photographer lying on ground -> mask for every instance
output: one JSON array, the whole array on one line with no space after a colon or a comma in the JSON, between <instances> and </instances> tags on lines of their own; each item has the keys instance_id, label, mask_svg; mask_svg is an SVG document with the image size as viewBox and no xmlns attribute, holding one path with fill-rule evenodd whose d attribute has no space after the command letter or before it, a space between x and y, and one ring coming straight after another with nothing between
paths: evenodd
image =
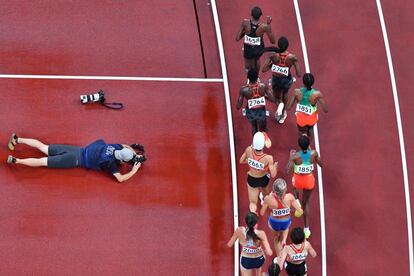
<instances>
[{"instance_id":1,"label":"photographer lying on ground","mask_svg":"<svg viewBox=\"0 0 414 276\"><path fill-rule=\"evenodd\" d=\"M97 140L83 148L75 146L55 144L46 145L36 139L22 138L13 133L8 144L9 149L13 151L17 144L24 144L36 148L48 156L41 158L31 158L21 159L8 155L7 164L20 164L32 167L40 167L45 166L51 168L67 168L84 167L88 169L108 171L120 182L126 181L130 178L137 172L141 165L146 159L144 155L144 147L138 144L134 144L130 146L121 144L107 144L101 139ZM125 174L120 174L120 164L124 162L129 163L133 165L131 171Z\"/></svg>"}]
</instances>

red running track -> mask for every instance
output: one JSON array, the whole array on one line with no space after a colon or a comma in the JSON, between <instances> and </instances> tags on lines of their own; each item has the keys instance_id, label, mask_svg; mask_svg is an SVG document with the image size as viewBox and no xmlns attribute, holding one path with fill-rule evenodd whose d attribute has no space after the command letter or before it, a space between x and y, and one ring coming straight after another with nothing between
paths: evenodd
<instances>
[{"instance_id":1,"label":"red running track","mask_svg":"<svg viewBox=\"0 0 414 276\"><path fill-rule=\"evenodd\" d=\"M49 143L57 142L84 145L99 137L112 142L124 141L145 143L150 153L150 159L139 174L121 187L111 178L99 173L82 170L56 170L0 167L0 191L3 196L0 205L1 260L0 270L6 274L59 274L63 273L112 275L127 274L187 274L200 269L208 275L233 275L232 251L224 246L232 231L232 212L229 157L222 84L91 81L27 80L0 80L3 89L0 98L4 104L1 111L3 133L0 137L5 143L10 132L37 137ZM375 2L325 2L316 0L311 3L300 1L311 69L317 78L316 86L327 96L330 114L322 114L319 126L322 157L325 163L324 178L326 216L328 275L408 275L407 227L401 165L394 107L384 46ZM62 2L31 4L2 2L0 72L12 74L45 74L204 77L203 65L192 3L170 5L151 2L160 9L152 9L145 5L96 6L96 2ZM413 70L407 45L413 45L413 39L407 27L412 25L412 4L405 0L383 2L399 92L409 168L414 164L412 141L412 98L409 94ZM233 40L241 19L248 16L252 3L219 1L219 12L225 47L233 107L239 86L246 80L242 68L241 45ZM258 1L266 14L272 15L274 34L289 36L291 50L303 59L292 2ZM196 0L209 77L220 77L216 45L209 6ZM289 116L284 126L269 124L274 146L270 151L284 167L289 149L296 146L296 133L293 116ZM99 88L111 93L109 98L127 103L127 109L121 112L104 110L98 107L78 105L79 94ZM250 125L233 108L237 158L250 142ZM312 198L311 241L320 254L318 195ZM238 166L240 219L247 210L245 166ZM321 258L309 261L309 275L321 275ZM144 37L155 43L149 46L136 43L135 37ZM90 128L90 120L106 126L114 123L114 127ZM26 156L38 153L19 148L16 153ZM3 161L9 153L4 145L0 150ZM177 47L177 40L185 42L186 48ZM173 51L164 51L166 45L173 45ZM260 227L266 230L266 223L261 220ZM158 33L147 31L155 26ZM165 235L165 227L172 236Z\"/></svg>"},{"instance_id":2,"label":"red running track","mask_svg":"<svg viewBox=\"0 0 414 276\"><path fill-rule=\"evenodd\" d=\"M292 2L286 2L280 5L276 5L271 1L259 1L253 2L245 0L239 1L237 6L230 1L218 1L218 6L226 58L232 102L236 149L236 160L238 160L247 146L251 144L251 127L246 118L242 117L241 112L237 111L235 106L240 86L246 83L246 76L243 69L242 42L236 42L235 37L243 18L249 18L251 8L256 4L261 7L265 16L272 15L272 28L277 38L282 35L288 37L290 41L289 51L297 55L303 73L304 69L302 52L294 7ZM265 152L273 155L275 160L279 162L278 177L283 177L289 184L289 191L291 191L291 175L285 175L284 169L287 162L290 149L297 148L297 130L294 116L290 114L283 125L276 124L272 116L268 120L269 133L273 144L271 148ZM248 209L248 202L246 182L247 165L238 165L237 169L239 198L239 224L244 225L244 217ZM313 234L310 240L315 249L320 253L319 197L316 189L312 196L310 204L312 209L310 226ZM321 258L307 260L310 275L321 275ZM268 238L272 241L273 237L267 225L267 216L260 219L260 229L266 230ZM293 219L293 226L303 226L303 219ZM266 82L271 77L270 73L260 75L261 81ZM270 103L269 109L273 115L276 107ZM266 271L271 258L268 259L263 269ZM295 83L291 89L299 87L299 83ZM271 44L265 37L265 45ZM322 116L321 120L327 119Z\"/></svg>"},{"instance_id":3,"label":"red running track","mask_svg":"<svg viewBox=\"0 0 414 276\"><path fill-rule=\"evenodd\" d=\"M86 1L32 1L1 1L2 8L0 12L1 24L0 29L2 45L0 52L0 72L6 74L87 75L120 76L190 77L204 77L203 63L194 9L192 2L167 2L160 0L155 0L148 4L133 2L119 2ZM215 40L211 41L215 35L211 18L204 16L210 7L198 0L197 2L203 35L210 46L205 52L209 77L218 77L220 73Z\"/></svg>"},{"instance_id":4,"label":"red running track","mask_svg":"<svg viewBox=\"0 0 414 276\"><path fill-rule=\"evenodd\" d=\"M414 177L414 173L412 169L414 166L414 146L412 142L414 139L414 99L411 94L412 87L414 87L414 80L412 77L414 74L414 67L409 57L412 57L412 48L414 45L414 38L410 29L414 24L414 19L411 14L414 14L414 4L410 1L400 0L394 1L382 1L384 15L388 33L396 78L396 83L398 91L404 135L407 160L408 174L409 180L413 181ZM412 183L410 186L411 206L412 215L414 211L414 191Z\"/></svg>"},{"instance_id":5,"label":"red running track","mask_svg":"<svg viewBox=\"0 0 414 276\"><path fill-rule=\"evenodd\" d=\"M97 138L103 138L109 142L139 142L146 146L149 159L138 174L124 184L118 184L113 178L102 173L82 169L58 170L0 166L2 200L0 204L0 232L4 238L0 241L1 270L5 275L40 274L98 274L102 275L139 274L185 274L191 271L201 269L212 275L219 275L218 270L230 275L232 270L232 254L224 250L227 237L231 234L232 210L229 161L226 126L224 115L224 98L221 84L138 82L37 80L1 80L1 85L7 92L1 113L3 130L0 156L3 161L9 153L5 145L8 139L8 133L15 131L23 136L34 136L48 143L64 143L84 145ZM99 87L111 92L113 98L123 101L127 107L122 111L112 111L97 107L80 105L77 100L80 91L87 91L91 87ZM14 153L18 156L40 156L38 152L25 150L24 146L18 146ZM172 93L176 104L169 104Z\"/></svg>"},{"instance_id":6,"label":"red running track","mask_svg":"<svg viewBox=\"0 0 414 276\"><path fill-rule=\"evenodd\" d=\"M322 155L327 162L324 170L328 272L331 275L408 275L408 248L403 179L395 112L388 67L377 8L375 1L333 1L329 2L316 0L311 2L300 2L311 68L317 79L315 86L326 94L330 107L329 118L320 121L319 125Z\"/></svg>"}]
</instances>

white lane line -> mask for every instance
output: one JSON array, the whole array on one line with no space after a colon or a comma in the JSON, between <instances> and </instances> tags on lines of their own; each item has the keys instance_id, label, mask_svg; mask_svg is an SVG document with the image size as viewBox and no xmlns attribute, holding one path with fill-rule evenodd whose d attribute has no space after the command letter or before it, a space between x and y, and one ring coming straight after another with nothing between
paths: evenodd
<instances>
[{"instance_id":1,"label":"white lane line","mask_svg":"<svg viewBox=\"0 0 414 276\"><path fill-rule=\"evenodd\" d=\"M0 74L0 78L9 79L43 79L78 80L110 80L133 81L156 81L179 82L223 82L223 79L219 78L185 78L163 77L137 77L115 76L82 76L60 75L36 75L14 74Z\"/></svg>"},{"instance_id":2,"label":"white lane line","mask_svg":"<svg viewBox=\"0 0 414 276\"><path fill-rule=\"evenodd\" d=\"M216 0L211 0L211 4L217 38L220 58L222 72L226 104L227 118L229 135L230 153L231 161L232 177L233 199L234 221L234 228L236 229L238 226L238 202L237 181L236 164L234 142L234 138L231 107L230 96L227 73L225 59L223 44L219 21L216 4ZM235 270L234 275L237 276L239 275L239 246L237 242L234 246L234 264Z\"/></svg>"},{"instance_id":3,"label":"white lane line","mask_svg":"<svg viewBox=\"0 0 414 276\"><path fill-rule=\"evenodd\" d=\"M404 186L406 207L407 223L408 240L409 258L409 265L410 275L414 276L414 268L413 245L412 220L411 213L410 195L409 186L406 157L403 129L401 118L398 95L395 78L393 65L387 32L381 4L380 0L376 0L384 41L388 63L390 76L393 95L396 115L400 147L402 166L403 172Z\"/></svg>"},{"instance_id":4,"label":"white lane line","mask_svg":"<svg viewBox=\"0 0 414 276\"><path fill-rule=\"evenodd\" d=\"M323 187L322 174L322 170L319 166L317 171L318 175L319 201L320 207L320 215L321 237L321 246L322 254L321 252L322 264L322 276L327 276L326 265L326 241L325 222L324 199ZM294 3L297 20L300 36L302 46L304 61L305 69L307 73L310 73L310 70L306 45L304 33L302 23L299 6L297 0L293 0ZM317 151L321 154L319 142L317 123L314 127L315 146Z\"/></svg>"}]
</instances>

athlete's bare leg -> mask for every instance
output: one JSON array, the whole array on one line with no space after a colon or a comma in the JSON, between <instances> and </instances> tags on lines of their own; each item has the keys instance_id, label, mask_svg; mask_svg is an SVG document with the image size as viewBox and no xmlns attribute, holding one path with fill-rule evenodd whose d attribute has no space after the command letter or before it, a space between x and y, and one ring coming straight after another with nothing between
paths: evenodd
<instances>
[{"instance_id":1,"label":"athlete's bare leg","mask_svg":"<svg viewBox=\"0 0 414 276\"><path fill-rule=\"evenodd\" d=\"M259 189L257 188L253 188L248 185L247 184L248 189L249 205L249 210L257 214L257 206L259 193Z\"/></svg>"},{"instance_id":2,"label":"athlete's bare leg","mask_svg":"<svg viewBox=\"0 0 414 276\"><path fill-rule=\"evenodd\" d=\"M244 276L253 276L253 271L251 269L247 270L246 270L242 268L239 270L241 271L241 275Z\"/></svg>"},{"instance_id":3,"label":"athlete's bare leg","mask_svg":"<svg viewBox=\"0 0 414 276\"><path fill-rule=\"evenodd\" d=\"M304 189L303 192L302 202L302 206L304 211L304 225L305 227L309 227L309 222L310 204L309 200L313 190L308 190Z\"/></svg>"},{"instance_id":4,"label":"athlete's bare leg","mask_svg":"<svg viewBox=\"0 0 414 276\"><path fill-rule=\"evenodd\" d=\"M48 155L48 145L44 144L38 140L34 139L26 138L20 138L20 136L17 140L17 143L20 144L25 144L31 147L37 148L38 150L42 152L46 155Z\"/></svg>"},{"instance_id":5,"label":"athlete's bare leg","mask_svg":"<svg viewBox=\"0 0 414 276\"><path fill-rule=\"evenodd\" d=\"M256 61L253 57L253 59L248 59L244 58L244 65L246 72L246 73L251 69L256 68Z\"/></svg>"},{"instance_id":6,"label":"athlete's bare leg","mask_svg":"<svg viewBox=\"0 0 414 276\"><path fill-rule=\"evenodd\" d=\"M18 164L24 165L32 167L38 167L47 166L47 157L42 157L44 158L30 158L22 159L16 158L16 159L15 163Z\"/></svg>"}]
</instances>

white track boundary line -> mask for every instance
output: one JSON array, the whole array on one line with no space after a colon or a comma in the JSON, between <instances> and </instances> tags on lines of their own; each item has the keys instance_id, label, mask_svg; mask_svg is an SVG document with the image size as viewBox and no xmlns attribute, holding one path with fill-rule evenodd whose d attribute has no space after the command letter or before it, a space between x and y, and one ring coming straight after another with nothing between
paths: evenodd
<instances>
[{"instance_id":1,"label":"white track boundary line","mask_svg":"<svg viewBox=\"0 0 414 276\"><path fill-rule=\"evenodd\" d=\"M187 82L223 82L223 79L219 78L185 78L163 77L136 77L114 76L81 76L59 75L36 75L14 74L0 74L0 78L7 79L48 79L71 80L109 80L132 81L152 81Z\"/></svg>"},{"instance_id":2,"label":"white track boundary line","mask_svg":"<svg viewBox=\"0 0 414 276\"><path fill-rule=\"evenodd\" d=\"M317 171L318 175L319 201L320 207L320 215L321 237L321 246L322 254L321 252L322 262L322 276L327 276L326 265L326 241L325 222L324 199L323 187L322 174L322 170L319 166ZM294 3L297 20L300 36L302 47L305 67L305 71L310 74L310 69L305 39L298 1L297 0L293 0ZM315 146L317 151L321 154L320 150L317 123L314 127Z\"/></svg>"},{"instance_id":3,"label":"white track boundary line","mask_svg":"<svg viewBox=\"0 0 414 276\"><path fill-rule=\"evenodd\" d=\"M390 76L393 95L396 115L398 131L402 164L404 184L405 196L406 207L407 223L408 241L409 255L409 265L410 275L414 276L414 268L413 245L412 222L411 211L410 196L408 175L407 168L406 156L403 129L401 118L398 95L395 78L393 65L387 32L381 4L380 0L376 0L382 31L385 47L388 63Z\"/></svg>"},{"instance_id":4,"label":"white track boundary line","mask_svg":"<svg viewBox=\"0 0 414 276\"><path fill-rule=\"evenodd\" d=\"M227 73L223 44L218 15L216 4L216 0L211 0L211 4L213 15L219 50L220 60L223 77L224 91L225 95L227 116L229 136L230 151L232 174L233 202L234 218L234 228L236 229L238 226L238 200L237 181L236 164L234 142L234 138L231 107L230 96ZM235 270L234 275L237 276L239 275L239 246L237 242L234 246L234 262Z\"/></svg>"}]
</instances>

